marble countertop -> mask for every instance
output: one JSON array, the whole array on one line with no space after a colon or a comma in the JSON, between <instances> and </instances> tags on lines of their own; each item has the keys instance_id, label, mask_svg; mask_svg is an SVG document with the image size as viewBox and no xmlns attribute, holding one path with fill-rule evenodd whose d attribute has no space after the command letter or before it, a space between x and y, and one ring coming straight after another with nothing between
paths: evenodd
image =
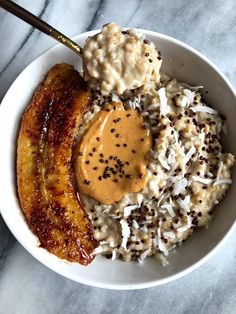
<instances>
[{"instance_id":1,"label":"marble countertop","mask_svg":"<svg viewBox=\"0 0 236 314\"><path fill-rule=\"evenodd\" d=\"M110 291L81 285L64 278L46 268L29 255L13 237L0 217L0 314L84 313L182 313L214 313L233 314L236 310L236 237L235 233L219 251L207 262L197 270L181 279L163 286L139 291ZM99 28L105 23L114 21L125 27L137 27L161 32L181 40L200 51L216 64L236 87L236 5L235 0L217 0L207 1L183 0L179 1L173 0L166 1L160 0L89 0L39 0L35 1L25 0L18 0L17 2L69 36L75 35L88 30ZM15 78L31 61L47 48L55 44L53 40L0 9L0 101Z\"/></svg>"}]
</instances>

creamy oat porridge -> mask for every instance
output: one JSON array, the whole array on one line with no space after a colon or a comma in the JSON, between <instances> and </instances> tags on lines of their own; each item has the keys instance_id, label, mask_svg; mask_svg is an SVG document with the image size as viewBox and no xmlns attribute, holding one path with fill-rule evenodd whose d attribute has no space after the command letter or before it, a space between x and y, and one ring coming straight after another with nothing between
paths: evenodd
<instances>
[{"instance_id":1,"label":"creamy oat porridge","mask_svg":"<svg viewBox=\"0 0 236 314\"><path fill-rule=\"evenodd\" d=\"M127 81L119 88L116 82L102 86L107 92L107 96L97 90L98 86L91 82L94 89L92 105L85 114L78 134L75 158L75 166L80 197L93 223L94 236L101 243L94 251L113 259L119 258L126 261L137 260L141 262L148 256L154 256L162 260L163 264L169 263L166 258L171 250L190 236L196 228L208 226L214 212L215 205L221 201L231 182L230 169L235 162L232 154L223 152L221 141L222 132L226 131L225 118L214 109L205 104L201 95L201 86L193 87L162 74L159 81L159 75L154 76L151 84L141 83L132 91L127 90ZM133 31L126 31L125 36L135 36ZM153 73L159 73L159 62L156 69ZM145 55L146 51L138 51ZM121 80L119 75L117 82Z\"/></svg>"},{"instance_id":2,"label":"creamy oat porridge","mask_svg":"<svg viewBox=\"0 0 236 314\"><path fill-rule=\"evenodd\" d=\"M99 89L104 94L109 94L110 92L114 92L120 94L128 90L149 84L151 82L157 83L160 77L159 72L161 64L161 58L160 54L155 48L154 44L132 30L123 31L119 26L114 23L106 24L100 33L88 39L83 50L83 59L85 79L89 81L90 85L94 88Z\"/></svg>"}]
</instances>

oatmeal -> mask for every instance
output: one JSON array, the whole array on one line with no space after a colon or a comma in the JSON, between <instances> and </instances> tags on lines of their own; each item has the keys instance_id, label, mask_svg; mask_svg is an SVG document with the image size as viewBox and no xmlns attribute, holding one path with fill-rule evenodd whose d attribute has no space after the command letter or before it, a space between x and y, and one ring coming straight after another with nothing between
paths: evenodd
<instances>
[{"instance_id":1,"label":"oatmeal","mask_svg":"<svg viewBox=\"0 0 236 314\"><path fill-rule=\"evenodd\" d=\"M161 64L161 57L153 43L139 36L133 30L124 31L117 25L115 23L111 23L104 26L101 32L90 38L86 41L83 51L83 59L85 79L89 82L90 86L99 90L104 94L109 94L110 92L114 92L118 94L122 94L127 90L137 88L149 84L152 82L158 82L160 77L159 72Z\"/></svg>"},{"instance_id":2,"label":"oatmeal","mask_svg":"<svg viewBox=\"0 0 236 314\"><path fill-rule=\"evenodd\" d=\"M223 152L221 140L222 132L226 130L225 118L214 109L205 104L201 95L201 86L194 87L170 78L166 74L159 75L160 60L153 44L139 37L131 30L123 32L116 24L107 24L101 32L87 41L84 52L85 76L90 82L93 89L93 102L85 114L77 138L77 153L82 157L76 159L76 169L81 177L78 181L81 199L93 223L94 236L101 244L95 249L94 254L100 253L113 260L117 258L127 261L134 260L141 262L150 255L160 259L164 264L168 263L166 258L170 251L190 236L196 228L209 226L216 206L222 199L231 183L230 170L234 163L233 154ZM109 125L110 135L100 132L100 126L91 129L91 121L97 121L99 116L109 116L111 107L119 103L124 113L133 114L142 125L143 136L131 124L123 127L132 137L128 145L135 145L134 151L138 153L141 161L132 153L126 156L129 160L120 161L124 156L124 147L119 151L111 152L116 144L126 144L116 141L120 136L115 126ZM123 178L128 170L117 165L118 173L114 169L116 163L108 164L114 157L121 153L122 158L117 157L121 163L127 162L134 165L135 171L130 175L138 178L140 164L146 168L141 171L146 178L137 190L128 185L131 178ZM103 162L99 162L98 156L90 162L92 144L97 137L106 145L97 145ZM92 164L105 174L98 189L91 182L97 177L92 175ZM136 63L143 62L143 69L135 68L129 58L131 54ZM84 142L86 134L90 134L89 144ZM139 138L150 143L145 146L142 141L137 144ZM103 115L106 109L110 109L107 115ZM128 42L131 50L125 48ZM119 136L111 139L111 134ZM132 43L137 49L131 49ZM106 59L109 50L110 59ZM96 193L91 188L95 188Z\"/></svg>"},{"instance_id":3,"label":"oatmeal","mask_svg":"<svg viewBox=\"0 0 236 314\"><path fill-rule=\"evenodd\" d=\"M148 155L149 161L147 165L148 181L144 189L138 193L126 193L121 200L109 205L99 202L89 196L81 195L82 200L93 222L95 238L100 241L100 246L95 250L96 254L101 253L114 259L121 258L126 261L133 260L143 261L147 256L155 255L165 263L165 256L179 244L190 236L195 228L207 226L212 218L215 206L223 197L231 182L230 175L230 169L234 163L234 156L229 153L223 153L220 140L222 129L225 123L224 118L219 115L217 111L207 106L202 102L200 89L192 88L183 83L171 80L163 74L160 84L157 89L143 95L141 88L120 98L127 110L135 110L143 117L146 128L150 130L153 140L152 147ZM79 141L93 117L100 111L110 98L95 94L93 105L85 115L83 123L78 136Z\"/></svg>"}]
</instances>

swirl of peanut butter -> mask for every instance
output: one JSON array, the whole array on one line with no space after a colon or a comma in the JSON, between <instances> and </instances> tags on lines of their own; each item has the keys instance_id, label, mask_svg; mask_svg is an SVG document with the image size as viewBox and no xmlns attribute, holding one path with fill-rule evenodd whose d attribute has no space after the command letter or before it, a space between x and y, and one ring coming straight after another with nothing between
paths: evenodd
<instances>
[{"instance_id":1,"label":"swirl of peanut butter","mask_svg":"<svg viewBox=\"0 0 236 314\"><path fill-rule=\"evenodd\" d=\"M75 166L76 178L79 192L95 199L104 204L111 204L122 199L126 193L137 192L141 191L147 183L148 177L146 167L148 160L147 156L152 144L152 140L150 132L144 125L143 119L136 110L125 110L121 102L113 102L104 106L102 110L96 114L89 124L87 129L76 149L75 162Z\"/></svg>"}]
</instances>

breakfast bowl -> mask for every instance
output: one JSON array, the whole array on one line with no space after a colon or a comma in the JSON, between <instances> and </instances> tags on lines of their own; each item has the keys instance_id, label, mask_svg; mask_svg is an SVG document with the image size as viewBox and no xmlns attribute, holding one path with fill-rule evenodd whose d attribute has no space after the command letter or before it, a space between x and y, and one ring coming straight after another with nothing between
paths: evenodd
<instances>
[{"instance_id":1,"label":"breakfast bowl","mask_svg":"<svg viewBox=\"0 0 236 314\"><path fill-rule=\"evenodd\" d=\"M172 281L185 275L197 268L213 255L216 251L233 232L235 225L236 212L234 202L234 195L236 191L235 167L232 171L232 183L224 199L217 205L215 214L209 227L194 232L193 236L168 256L168 265L164 266L156 258L149 258L141 263L135 262L126 263L119 260L113 261L98 255L89 266L85 266L61 260L55 256L39 246L39 241L29 228L26 222L18 200L16 184L16 143L22 114L29 103L36 88L43 79L48 70L55 64L64 62L72 65L79 71L82 66L81 61L78 56L61 45L57 45L44 53L31 63L17 78L8 91L2 102L0 109L0 141L4 150L0 157L1 185L2 197L0 201L1 214L7 225L20 244L33 256L44 265L63 276L75 281L92 286L111 289L138 289L156 286ZM202 94L207 103L226 117L227 127L227 133L224 137L224 147L236 156L236 144L234 138L236 134L236 126L234 122L236 117L236 96L233 88L226 78L213 64L197 51L179 41L165 35L145 30L140 30L148 40L152 41L161 52L163 58L162 71L172 77L191 85L203 85ZM75 37L74 40L82 46L87 38L97 32L93 31Z\"/></svg>"}]
</instances>

